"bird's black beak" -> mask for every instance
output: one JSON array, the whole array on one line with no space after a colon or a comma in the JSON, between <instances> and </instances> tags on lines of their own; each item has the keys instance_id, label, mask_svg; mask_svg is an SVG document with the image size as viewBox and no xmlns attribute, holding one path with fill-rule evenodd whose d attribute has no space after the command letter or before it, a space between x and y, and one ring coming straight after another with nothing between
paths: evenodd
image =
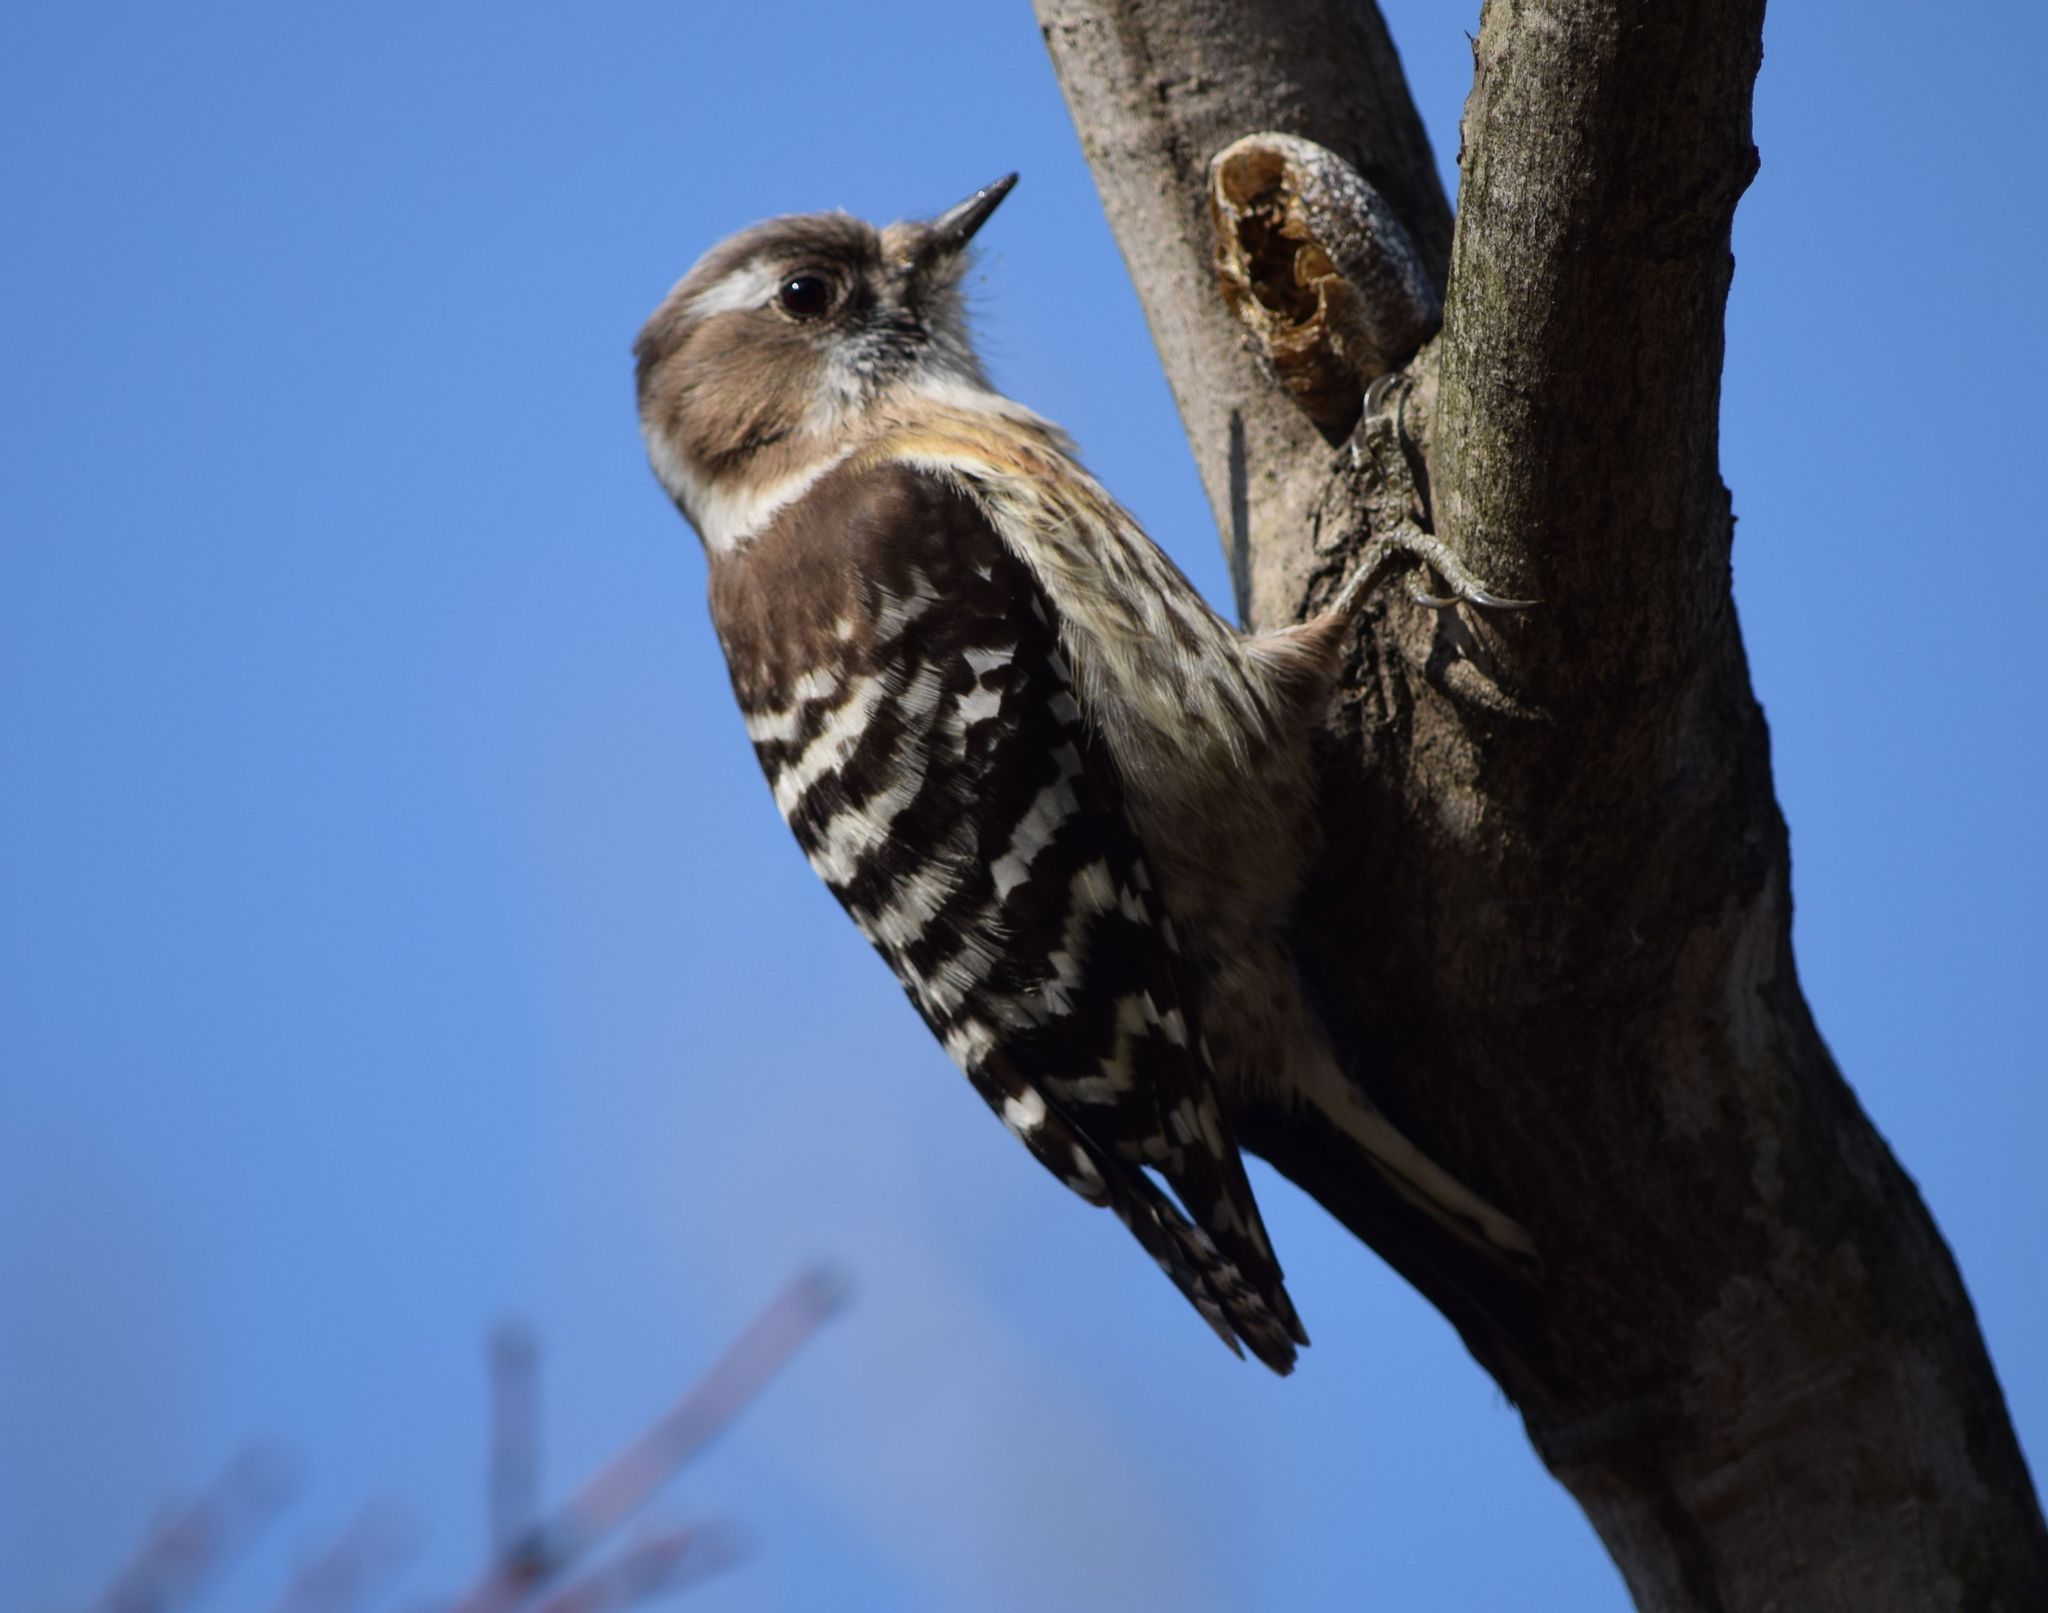
<instances>
[{"instance_id":1,"label":"bird's black beak","mask_svg":"<svg viewBox=\"0 0 2048 1613\"><path fill-rule=\"evenodd\" d=\"M927 254L933 257L953 255L964 248L1018 181L1018 175L1013 172L982 188L966 199L947 210L931 222Z\"/></svg>"}]
</instances>

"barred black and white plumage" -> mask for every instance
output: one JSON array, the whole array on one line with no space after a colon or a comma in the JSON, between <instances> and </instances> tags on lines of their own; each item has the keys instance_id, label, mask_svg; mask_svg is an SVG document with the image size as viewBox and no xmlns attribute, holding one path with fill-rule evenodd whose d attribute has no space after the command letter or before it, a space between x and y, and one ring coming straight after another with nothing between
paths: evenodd
<instances>
[{"instance_id":1,"label":"barred black and white plumage","mask_svg":"<svg viewBox=\"0 0 2048 1613\"><path fill-rule=\"evenodd\" d=\"M956 287L965 242L1009 187L1005 181L930 223L874 228L839 214L773 220L714 249L672 292L639 338L641 411L652 462L710 553L712 612L756 755L800 844L977 1090L1048 1169L1088 1200L1111 1207L1219 1334L1284 1373L1305 1340L1243 1170L1230 1115L1253 1098L1313 1107L1357 1140L1394 1188L1460 1239L1514 1264L1535 1259L1523 1231L1416 1150L1336 1067L1286 950L1283 920L1316 845L1307 745L1335 672L1349 605L1277 634L1243 636L1227 625L1080 466L1057 429L990 390L967 340Z\"/></svg>"},{"instance_id":2,"label":"barred black and white plumage","mask_svg":"<svg viewBox=\"0 0 2048 1613\"><path fill-rule=\"evenodd\" d=\"M1229 1342L1241 1337L1275 1366L1290 1360L1298 1327L1190 1031L1188 980L1103 739L1084 721L1047 600L972 499L955 485L895 458L842 464L781 512L749 546L746 563L714 562L712 608L750 736L775 796L808 859L893 969L920 1013L990 1105L1047 1166L1087 1199L1112 1206ZM1143 1172L1153 1166L1193 1213L1191 1224Z\"/></svg>"}]
</instances>

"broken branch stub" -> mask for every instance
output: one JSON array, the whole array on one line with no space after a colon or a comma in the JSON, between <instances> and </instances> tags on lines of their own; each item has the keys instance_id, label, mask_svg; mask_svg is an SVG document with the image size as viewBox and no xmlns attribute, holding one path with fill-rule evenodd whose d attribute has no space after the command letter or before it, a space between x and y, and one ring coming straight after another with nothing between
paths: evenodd
<instances>
[{"instance_id":1,"label":"broken branch stub","mask_svg":"<svg viewBox=\"0 0 2048 1613\"><path fill-rule=\"evenodd\" d=\"M1360 417L1366 386L1411 356L1441 323L1442 301L1406 230L1382 195L1340 156L1306 139L1278 133L1258 133L1236 140L1210 161L1209 184L1216 268L1223 296L1288 395L1332 443L1344 441Z\"/></svg>"}]
</instances>

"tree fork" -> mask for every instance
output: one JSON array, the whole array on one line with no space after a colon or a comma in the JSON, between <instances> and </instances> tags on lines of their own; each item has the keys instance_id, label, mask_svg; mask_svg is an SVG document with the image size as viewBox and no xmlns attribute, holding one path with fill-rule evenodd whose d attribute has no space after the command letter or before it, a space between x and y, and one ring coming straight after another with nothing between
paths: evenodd
<instances>
[{"instance_id":1,"label":"tree fork","mask_svg":"<svg viewBox=\"0 0 2048 1613\"><path fill-rule=\"evenodd\" d=\"M1405 521L1427 523L1493 586L1547 602L1525 613L1430 612L1388 589L1371 608L1325 747L1327 853L1297 939L1339 1047L1398 1126L1531 1229L1549 1260L1542 1287L1525 1293L1468 1270L1390 1205L1342 1143L1276 1113L1247 1126L1245 1140L1310 1191L1438 1304L1521 1411L1538 1454L1583 1505L1644 1609L2048 1608L2048 1534L1955 1264L1914 1188L1839 1076L1800 993L1790 943L1789 855L1729 588L1730 500L1719 478L1717 427L1732 210L1755 170L1749 103L1760 56L1761 0L1487 4L1463 128L1461 209L1454 226L1391 42L1374 7L1331 0L1035 0L1053 62L1161 352L1252 625L1277 626L1325 597L1360 546ZM1271 129L1334 151L1394 210L1445 305L1444 331L1402 374L1371 389L1348 441L1332 451L1327 387L1313 419L1250 349L1216 275L1207 167L1234 140Z\"/></svg>"}]
</instances>

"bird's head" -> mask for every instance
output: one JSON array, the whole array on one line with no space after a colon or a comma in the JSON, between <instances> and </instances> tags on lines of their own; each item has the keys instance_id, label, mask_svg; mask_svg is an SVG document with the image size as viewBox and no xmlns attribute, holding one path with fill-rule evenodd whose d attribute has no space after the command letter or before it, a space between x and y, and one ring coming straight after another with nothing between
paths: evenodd
<instances>
[{"instance_id":1,"label":"bird's head","mask_svg":"<svg viewBox=\"0 0 2048 1613\"><path fill-rule=\"evenodd\" d=\"M871 405L897 390L987 387L971 346L960 288L968 243L1015 183L1012 173L929 221L901 222L881 229L842 213L787 216L756 225L716 245L681 279L644 326L635 344L641 422L656 475L713 549L728 547L757 524L759 505L808 469L835 456Z\"/></svg>"}]
</instances>

